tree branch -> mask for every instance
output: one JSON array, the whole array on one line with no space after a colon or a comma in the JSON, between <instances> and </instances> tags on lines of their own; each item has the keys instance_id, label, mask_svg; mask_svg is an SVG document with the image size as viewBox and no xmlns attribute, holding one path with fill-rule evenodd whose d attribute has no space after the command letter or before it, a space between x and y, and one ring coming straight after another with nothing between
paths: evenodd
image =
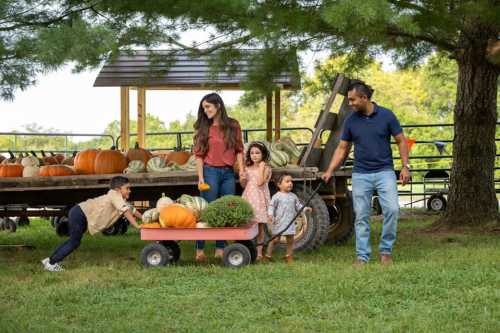
<instances>
[{"instance_id":1,"label":"tree branch","mask_svg":"<svg viewBox=\"0 0 500 333\"><path fill-rule=\"evenodd\" d=\"M459 47L455 44L439 39L429 35L423 34L414 34L406 32L400 30L394 26L389 26L386 28L386 32L389 36L402 37L407 38L418 41L423 41L427 42L444 50L451 52L455 52Z\"/></svg>"}]
</instances>

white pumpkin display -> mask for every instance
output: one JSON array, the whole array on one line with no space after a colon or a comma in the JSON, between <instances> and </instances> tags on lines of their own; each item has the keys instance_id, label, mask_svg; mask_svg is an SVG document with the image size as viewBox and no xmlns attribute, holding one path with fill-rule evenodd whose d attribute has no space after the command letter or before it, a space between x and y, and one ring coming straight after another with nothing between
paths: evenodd
<instances>
[{"instance_id":1,"label":"white pumpkin display","mask_svg":"<svg viewBox=\"0 0 500 333\"><path fill-rule=\"evenodd\" d=\"M23 168L23 177L32 177L39 176L39 174L40 168L37 166L27 166Z\"/></svg>"},{"instance_id":2,"label":"white pumpkin display","mask_svg":"<svg viewBox=\"0 0 500 333\"><path fill-rule=\"evenodd\" d=\"M156 208L159 213L162 209L163 208L168 206L174 203L173 200L166 196L164 195L166 194L162 193L162 197L157 201Z\"/></svg>"},{"instance_id":3,"label":"white pumpkin display","mask_svg":"<svg viewBox=\"0 0 500 333\"><path fill-rule=\"evenodd\" d=\"M124 171L124 173L138 173L145 172L146 167L144 162L141 160L133 160L129 162L128 166Z\"/></svg>"},{"instance_id":4,"label":"white pumpkin display","mask_svg":"<svg viewBox=\"0 0 500 333\"><path fill-rule=\"evenodd\" d=\"M23 167L31 167L33 166L38 167L40 164L40 162L38 158L34 156L27 156L22 158L21 163Z\"/></svg>"},{"instance_id":5,"label":"white pumpkin display","mask_svg":"<svg viewBox=\"0 0 500 333\"><path fill-rule=\"evenodd\" d=\"M185 194L182 195L182 196L177 199L177 202L190 209L194 212L198 219L202 211L208 207L208 203L204 198L197 196L192 196Z\"/></svg>"},{"instance_id":6,"label":"white pumpkin display","mask_svg":"<svg viewBox=\"0 0 500 333\"><path fill-rule=\"evenodd\" d=\"M147 210L142 214L143 218L143 223L151 223L159 221L159 212L156 208L152 208L152 209Z\"/></svg>"}]
</instances>

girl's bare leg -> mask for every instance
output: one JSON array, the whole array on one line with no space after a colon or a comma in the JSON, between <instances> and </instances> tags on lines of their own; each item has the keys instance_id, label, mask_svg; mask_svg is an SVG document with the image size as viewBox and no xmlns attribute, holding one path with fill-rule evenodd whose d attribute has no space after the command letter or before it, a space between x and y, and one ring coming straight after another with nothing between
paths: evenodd
<instances>
[{"instance_id":1,"label":"girl's bare leg","mask_svg":"<svg viewBox=\"0 0 500 333\"><path fill-rule=\"evenodd\" d=\"M262 223L258 224L258 229L259 231L257 237L257 242L258 244L262 244L264 240L265 224L260 224ZM257 257L260 258L262 257L263 253L263 245L257 245Z\"/></svg>"},{"instance_id":2,"label":"girl's bare leg","mask_svg":"<svg viewBox=\"0 0 500 333\"><path fill-rule=\"evenodd\" d=\"M294 235L286 235L287 247L286 256L289 257L293 256L294 239Z\"/></svg>"}]
</instances>

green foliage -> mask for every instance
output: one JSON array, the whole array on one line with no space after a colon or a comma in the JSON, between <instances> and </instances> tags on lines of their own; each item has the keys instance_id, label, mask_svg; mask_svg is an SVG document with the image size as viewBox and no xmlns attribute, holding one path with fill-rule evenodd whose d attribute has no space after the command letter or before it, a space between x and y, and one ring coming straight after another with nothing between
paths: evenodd
<instances>
[{"instance_id":1,"label":"green foliage","mask_svg":"<svg viewBox=\"0 0 500 333\"><path fill-rule=\"evenodd\" d=\"M237 226L248 223L248 221L253 217L253 210L249 203L247 202L239 196L231 195L226 195L210 203L206 209L201 214L200 220L213 227L226 227Z\"/></svg>"}]
</instances>

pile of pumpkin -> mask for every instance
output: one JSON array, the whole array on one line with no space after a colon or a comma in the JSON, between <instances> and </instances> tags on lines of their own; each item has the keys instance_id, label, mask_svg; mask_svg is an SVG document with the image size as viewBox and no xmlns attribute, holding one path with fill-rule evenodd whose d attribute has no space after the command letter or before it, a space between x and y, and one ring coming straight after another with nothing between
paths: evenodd
<instances>
[{"instance_id":1,"label":"pile of pumpkin","mask_svg":"<svg viewBox=\"0 0 500 333\"><path fill-rule=\"evenodd\" d=\"M157 202L156 207L148 210L143 213L142 228L165 228L169 227L178 228L185 228L206 227L206 225L202 223L198 223L202 212L208 207L208 202L201 197L187 195L185 194L178 198L176 202L163 194L161 198Z\"/></svg>"},{"instance_id":2,"label":"pile of pumpkin","mask_svg":"<svg viewBox=\"0 0 500 333\"><path fill-rule=\"evenodd\" d=\"M125 154L117 150L113 147L110 149L87 149L69 156L51 153L49 155L42 151L40 158L33 150L30 155L21 153L17 158L11 151L8 159L0 154L0 177L70 176L77 174L87 175L98 174L134 173L145 172L162 172L180 170L196 170L196 159L188 152L169 152L155 156L147 150L141 148L136 144L135 148L128 150Z\"/></svg>"},{"instance_id":3,"label":"pile of pumpkin","mask_svg":"<svg viewBox=\"0 0 500 333\"><path fill-rule=\"evenodd\" d=\"M270 153L270 166L275 168L278 167L285 167L288 165L296 165L298 161L301 154L301 149L299 149L297 145L290 137L284 137L275 142L262 141ZM248 149L249 143L245 144L245 151Z\"/></svg>"},{"instance_id":4,"label":"pile of pumpkin","mask_svg":"<svg viewBox=\"0 0 500 333\"><path fill-rule=\"evenodd\" d=\"M176 202L172 200L164 195L157 201L156 207L148 210L144 212L142 228L196 228L219 227L236 227L248 223L253 216L253 210L249 203L239 196L232 195L224 196L208 204L206 200L200 197L183 194Z\"/></svg>"}]
</instances>

